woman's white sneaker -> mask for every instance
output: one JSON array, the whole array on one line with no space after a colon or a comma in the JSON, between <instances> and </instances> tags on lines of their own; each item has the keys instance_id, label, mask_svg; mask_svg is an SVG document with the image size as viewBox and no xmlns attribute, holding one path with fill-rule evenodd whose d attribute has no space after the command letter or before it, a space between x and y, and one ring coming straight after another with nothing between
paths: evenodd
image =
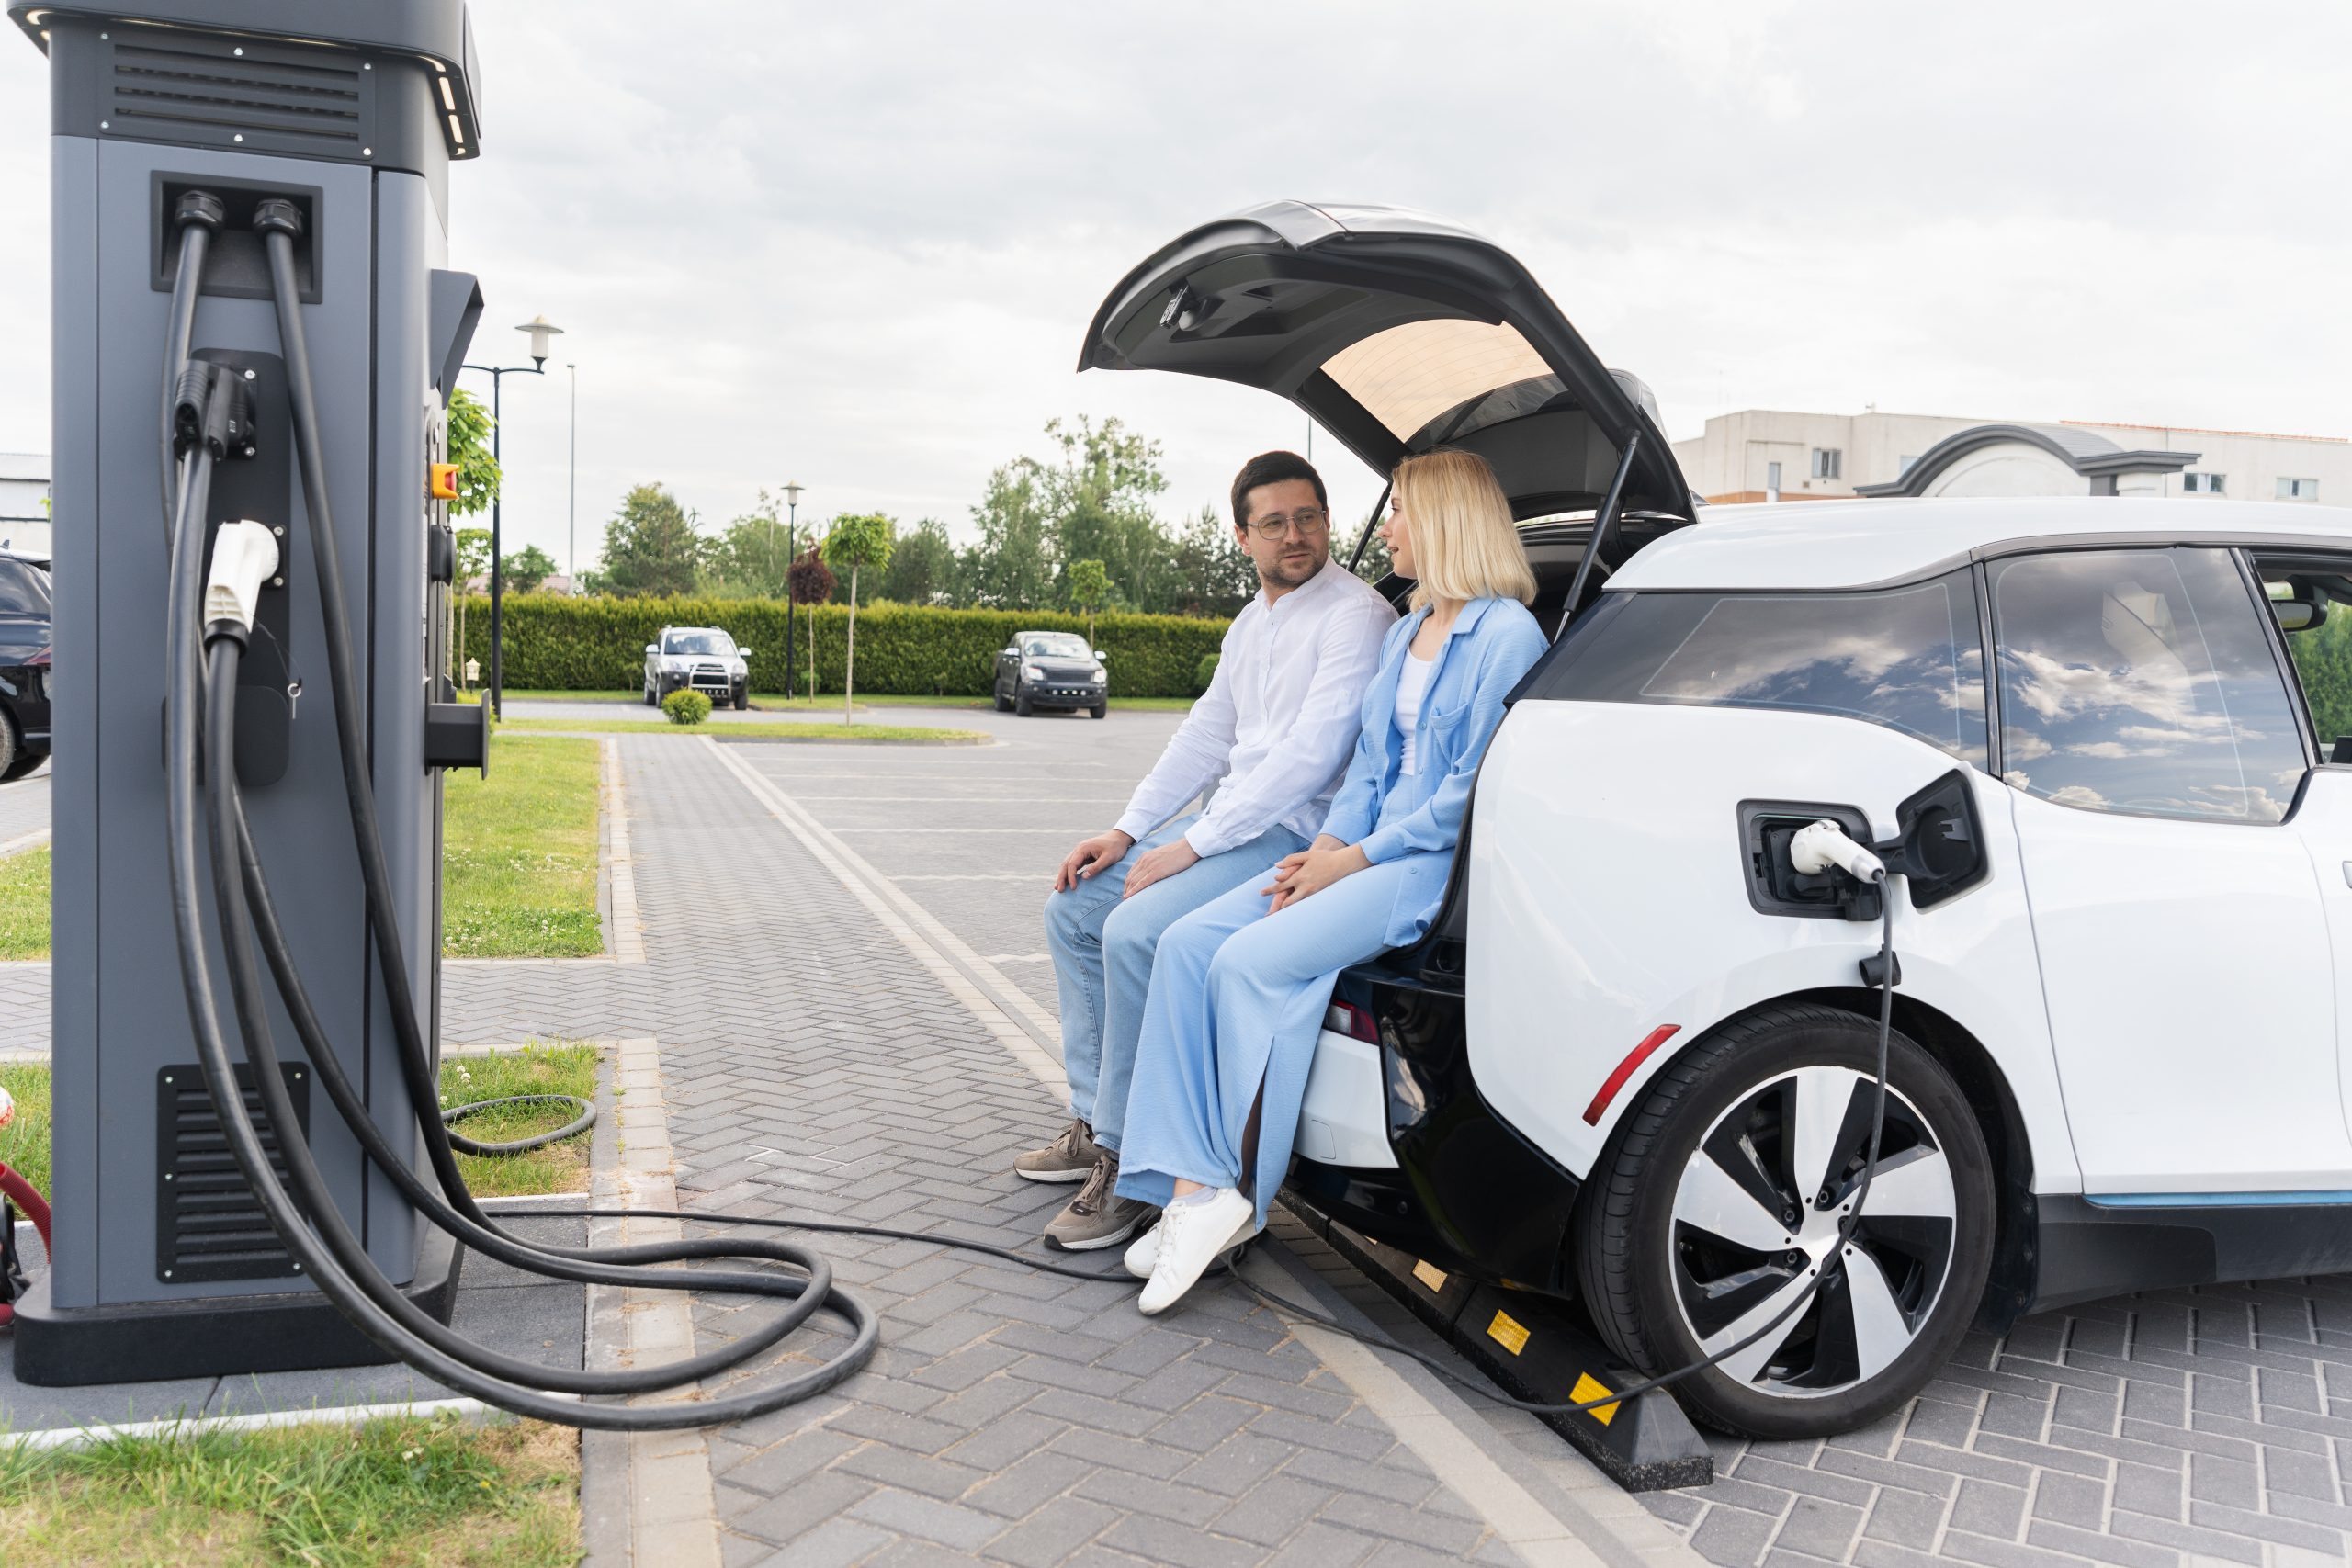
<instances>
[{"instance_id":1,"label":"woman's white sneaker","mask_svg":"<svg viewBox=\"0 0 2352 1568\"><path fill-rule=\"evenodd\" d=\"M1124 1256L1124 1268L1137 1280L1149 1280L1157 1259L1160 1238L1159 1225L1156 1223L1128 1246ZM1226 1258L1228 1262L1250 1239L1260 1234L1263 1227L1253 1223L1245 1234L1235 1238L1226 1250Z\"/></svg>"},{"instance_id":2,"label":"woman's white sneaker","mask_svg":"<svg viewBox=\"0 0 2352 1568\"><path fill-rule=\"evenodd\" d=\"M1145 1315L1157 1315L1182 1297L1221 1253L1248 1231L1254 1217L1254 1204L1236 1189L1220 1187L1206 1196L1170 1203L1163 1212L1159 1229L1159 1243L1151 1275L1138 1297L1138 1307Z\"/></svg>"}]
</instances>

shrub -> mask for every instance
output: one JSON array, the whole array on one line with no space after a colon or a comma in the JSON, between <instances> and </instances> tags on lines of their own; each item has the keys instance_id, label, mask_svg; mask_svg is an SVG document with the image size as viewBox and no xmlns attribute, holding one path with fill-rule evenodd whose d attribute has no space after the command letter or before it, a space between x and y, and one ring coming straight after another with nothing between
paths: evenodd
<instances>
[{"instance_id":1,"label":"shrub","mask_svg":"<svg viewBox=\"0 0 2352 1568\"><path fill-rule=\"evenodd\" d=\"M690 689L681 689L672 693L662 700L661 707L673 723L681 726L699 725L707 718L712 709L711 700L702 693Z\"/></svg>"},{"instance_id":2,"label":"shrub","mask_svg":"<svg viewBox=\"0 0 2352 1568\"><path fill-rule=\"evenodd\" d=\"M1221 653L1211 652L1201 659L1196 668L1194 678L1194 695L1204 694L1212 682L1221 659Z\"/></svg>"},{"instance_id":3,"label":"shrub","mask_svg":"<svg viewBox=\"0 0 2352 1568\"><path fill-rule=\"evenodd\" d=\"M522 690L629 690L642 684L643 649L664 625L715 625L753 649L749 669L753 691L781 693L785 675L785 605L783 601L583 597L536 594L509 597L504 606L506 685ZM1033 630L1085 631L1083 618L1060 612L966 610L876 604L858 615L857 676L858 689L879 694L986 697L991 690L996 655L1017 633ZM1218 650L1227 623L1219 619L1120 614L1101 615L1096 628L1114 696L1193 696L1201 659ZM819 683L827 692L842 691L847 607L821 604L797 608L795 623L814 619ZM486 600L477 595L465 623L466 648L458 654L489 662ZM794 640L805 660L810 628L796 623Z\"/></svg>"}]
</instances>

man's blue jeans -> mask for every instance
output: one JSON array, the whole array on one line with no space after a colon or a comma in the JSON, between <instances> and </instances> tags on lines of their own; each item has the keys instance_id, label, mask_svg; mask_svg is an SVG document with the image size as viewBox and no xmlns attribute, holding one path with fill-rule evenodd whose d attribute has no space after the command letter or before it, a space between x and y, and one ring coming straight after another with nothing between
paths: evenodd
<instances>
[{"instance_id":1,"label":"man's blue jeans","mask_svg":"<svg viewBox=\"0 0 2352 1568\"><path fill-rule=\"evenodd\" d=\"M1307 847L1307 840L1280 825L1250 842L1203 860L1125 899L1122 897L1128 870L1144 852L1180 837L1198 817L1188 813L1138 841L1120 861L1069 890L1050 896L1045 915L1048 942L1057 974L1063 1035L1063 1066L1071 1089L1070 1113L1090 1125L1098 1142L1115 1151L1119 1146L1154 953L1161 933L1177 919L1256 877L1261 886L1279 859Z\"/></svg>"}]
</instances>

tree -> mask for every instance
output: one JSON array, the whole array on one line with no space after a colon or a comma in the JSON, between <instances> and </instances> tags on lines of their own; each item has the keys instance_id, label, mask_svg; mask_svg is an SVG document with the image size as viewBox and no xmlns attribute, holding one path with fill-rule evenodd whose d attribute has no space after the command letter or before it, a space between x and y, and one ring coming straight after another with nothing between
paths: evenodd
<instances>
[{"instance_id":1,"label":"tree","mask_svg":"<svg viewBox=\"0 0 2352 1568\"><path fill-rule=\"evenodd\" d=\"M850 574L849 604L844 668L844 724L854 723L852 702L854 695L854 639L859 573L868 565L879 571L887 567L894 548L895 521L881 513L836 516L821 549L827 563L837 569L846 565Z\"/></svg>"},{"instance_id":2,"label":"tree","mask_svg":"<svg viewBox=\"0 0 2352 1568\"><path fill-rule=\"evenodd\" d=\"M1168 484L1159 467L1160 446L1112 417L1099 425L1082 416L1072 426L1057 419L1047 423L1045 433L1062 449L1058 465L1032 464L1055 558L1068 570L1070 563L1090 558L1102 562L1111 581L1128 603L1144 611L1160 610L1175 588L1171 542L1153 509Z\"/></svg>"},{"instance_id":3,"label":"tree","mask_svg":"<svg viewBox=\"0 0 2352 1568\"><path fill-rule=\"evenodd\" d=\"M503 576L514 592L529 592L536 591L557 570L558 563L537 545L530 545L518 554L506 558L502 565Z\"/></svg>"},{"instance_id":4,"label":"tree","mask_svg":"<svg viewBox=\"0 0 2352 1568\"><path fill-rule=\"evenodd\" d=\"M674 596L694 591L706 546L696 534L693 518L662 486L650 484L634 487L606 527L600 587L619 597Z\"/></svg>"},{"instance_id":5,"label":"tree","mask_svg":"<svg viewBox=\"0 0 2352 1568\"><path fill-rule=\"evenodd\" d=\"M982 500L970 513L981 536L978 545L964 554L963 574L973 602L986 607L1014 609L1036 607L1046 604L1051 574L1047 563L1046 518L1038 493L1037 465L1026 457L993 470Z\"/></svg>"},{"instance_id":6,"label":"tree","mask_svg":"<svg viewBox=\"0 0 2352 1568\"><path fill-rule=\"evenodd\" d=\"M1173 613L1195 615L1230 616L1238 613L1261 589L1255 569L1234 537L1234 530L1214 507L1204 505L1176 539L1173 555L1177 592L1163 608Z\"/></svg>"},{"instance_id":7,"label":"tree","mask_svg":"<svg viewBox=\"0 0 2352 1568\"><path fill-rule=\"evenodd\" d=\"M786 580L792 564L781 502L763 488L753 509L732 521L722 535L707 546L699 589L709 597L780 599L787 592Z\"/></svg>"},{"instance_id":8,"label":"tree","mask_svg":"<svg viewBox=\"0 0 2352 1568\"><path fill-rule=\"evenodd\" d=\"M458 680L465 644L466 603L473 592L473 583L487 573L490 565L491 532L481 528L458 528L455 534L455 573L459 592L452 595L455 604L456 634L452 648L450 678Z\"/></svg>"},{"instance_id":9,"label":"tree","mask_svg":"<svg viewBox=\"0 0 2352 1568\"><path fill-rule=\"evenodd\" d=\"M790 599L795 605L809 607L810 612L806 618L808 630L808 693L812 698L817 694L818 683L815 658L815 620L813 605L831 601L836 583L835 576L820 557L817 542L812 539L805 554L792 564L787 578Z\"/></svg>"},{"instance_id":10,"label":"tree","mask_svg":"<svg viewBox=\"0 0 2352 1568\"><path fill-rule=\"evenodd\" d=\"M499 493L503 480L502 471L492 451L491 439L494 424L488 409L467 389L454 389L447 405L447 457L458 468L458 496L449 503L452 516L473 516L488 510Z\"/></svg>"},{"instance_id":11,"label":"tree","mask_svg":"<svg viewBox=\"0 0 2352 1568\"><path fill-rule=\"evenodd\" d=\"M956 553L943 522L926 518L898 541L882 581L881 595L898 603L920 605L953 604L960 598Z\"/></svg>"},{"instance_id":12,"label":"tree","mask_svg":"<svg viewBox=\"0 0 2352 1568\"><path fill-rule=\"evenodd\" d=\"M1072 604L1085 612L1088 623L1088 642L1091 649L1094 645L1095 612L1110 597L1111 582L1103 563L1099 560L1088 559L1069 563L1065 572L1065 581Z\"/></svg>"}]
</instances>

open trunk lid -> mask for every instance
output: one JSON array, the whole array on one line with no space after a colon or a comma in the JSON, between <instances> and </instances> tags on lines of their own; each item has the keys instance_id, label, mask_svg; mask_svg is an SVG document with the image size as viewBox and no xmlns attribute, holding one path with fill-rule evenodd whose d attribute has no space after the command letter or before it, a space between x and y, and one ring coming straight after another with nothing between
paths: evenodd
<instances>
[{"instance_id":1,"label":"open trunk lid","mask_svg":"<svg viewBox=\"0 0 2352 1568\"><path fill-rule=\"evenodd\" d=\"M1492 464L1520 518L1599 507L1631 438L1640 435L1622 508L1690 518L1694 502L1656 420L1655 402L1635 377L1606 369L1529 273L1493 243L1442 220L1403 209L1284 201L1263 203L1191 231L1148 258L1112 291L1091 325L1078 367L1179 371L1255 386L1288 399L1384 477L1404 457L1444 445L1476 452Z\"/></svg>"}]
</instances>

